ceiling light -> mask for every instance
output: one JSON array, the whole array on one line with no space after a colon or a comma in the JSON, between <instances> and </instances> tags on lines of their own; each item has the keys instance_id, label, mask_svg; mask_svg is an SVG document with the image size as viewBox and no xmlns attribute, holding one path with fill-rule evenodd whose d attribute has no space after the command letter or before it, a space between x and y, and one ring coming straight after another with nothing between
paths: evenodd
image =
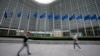
<instances>
[{"instance_id":1,"label":"ceiling light","mask_svg":"<svg viewBox=\"0 0 100 56\"><path fill-rule=\"evenodd\" d=\"M54 2L56 0L33 0L35 1L42 4L48 4Z\"/></svg>"}]
</instances>

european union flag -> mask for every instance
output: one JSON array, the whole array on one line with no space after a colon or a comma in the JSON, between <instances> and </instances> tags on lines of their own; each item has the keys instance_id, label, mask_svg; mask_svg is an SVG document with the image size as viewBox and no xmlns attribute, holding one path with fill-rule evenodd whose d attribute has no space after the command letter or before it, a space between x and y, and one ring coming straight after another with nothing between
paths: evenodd
<instances>
[{"instance_id":1,"label":"european union flag","mask_svg":"<svg viewBox=\"0 0 100 56\"><path fill-rule=\"evenodd\" d=\"M75 19L75 14L74 14L68 19L70 20Z\"/></svg>"},{"instance_id":2,"label":"european union flag","mask_svg":"<svg viewBox=\"0 0 100 56\"><path fill-rule=\"evenodd\" d=\"M68 18L68 14L64 14L66 15L62 16L62 20L64 20Z\"/></svg>"},{"instance_id":3,"label":"european union flag","mask_svg":"<svg viewBox=\"0 0 100 56\"><path fill-rule=\"evenodd\" d=\"M3 17L4 15L4 18L7 18L7 12L5 10Z\"/></svg>"},{"instance_id":4,"label":"european union flag","mask_svg":"<svg viewBox=\"0 0 100 56\"><path fill-rule=\"evenodd\" d=\"M42 13L44 14L40 15L40 18L45 18L46 14L47 13Z\"/></svg>"},{"instance_id":5,"label":"european union flag","mask_svg":"<svg viewBox=\"0 0 100 56\"><path fill-rule=\"evenodd\" d=\"M100 16L98 16L98 20L100 20Z\"/></svg>"},{"instance_id":6,"label":"european union flag","mask_svg":"<svg viewBox=\"0 0 100 56\"><path fill-rule=\"evenodd\" d=\"M48 19L53 19L53 13L52 13L48 15Z\"/></svg>"},{"instance_id":7,"label":"european union flag","mask_svg":"<svg viewBox=\"0 0 100 56\"><path fill-rule=\"evenodd\" d=\"M76 19L82 19L82 14L81 14L77 16Z\"/></svg>"},{"instance_id":8,"label":"european union flag","mask_svg":"<svg viewBox=\"0 0 100 56\"><path fill-rule=\"evenodd\" d=\"M37 18L38 16L38 12L36 12L35 14L34 12L34 17Z\"/></svg>"},{"instance_id":9,"label":"european union flag","mask_svg":"<svg viewBox=\"0 0 100 56\"><path fill-rule=\"evenodd\" d=\"M90 15L86 15L84 18L84 20L90 20L91 19Z\"/></svg>"},{"instance_id":10,"label":"european union flag","mask_svg":"<svg viewBox=\"0 0 100 56\"><path fill-rule=\"evenodd\" d=\"M91 18L92 21L94 19L97 20L97 17L95 13Z\"/></svg>"},{"instance_id":11,"label":"european union flag","mask_svg":"<svg viewBox=\"0 0 100 56\"><path fill-rule=\"evenodd\" d=\"M29 20L30 14L30 13L28 13L27 17Z\"/></svg>"},{"instance_id":12,"label":"european union flag","mask_svg":"<svg viewBox=\"0 0 100 56\"><path fill-rule=\"evenodd\" d=\"M60 19L60 14L59 14L55 16L56 21L57 20Z\"/></svg>"},{"instance_id":13,"label":"european union flag","mask_svg":"<svg viewBox=\"0 0 100 56\"><path fill-rule=\"evenodd\" d=\"M18 17L20 18L22 14L22 12L20 11L17 16Z\"/></svg>"}]
</instances>

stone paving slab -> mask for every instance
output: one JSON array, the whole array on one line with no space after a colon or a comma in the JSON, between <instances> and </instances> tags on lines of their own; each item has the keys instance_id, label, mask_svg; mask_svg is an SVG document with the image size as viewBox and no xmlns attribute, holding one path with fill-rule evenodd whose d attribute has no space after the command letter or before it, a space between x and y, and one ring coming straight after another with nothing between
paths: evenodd
<instances>
[{"instance_id":1,"label":"stone paving slab","mask_svg":"<svg viewBox=\"0 0 100 56\"><path fill-rule=\"evenodd\" d=\"M73 46L72 44L63 44L65 45L57 44L30 44L29 43L30 51L32 54L33 55L28 55L31 56L100 56L100 45L84 45L80 44L80 45L82 49L81 50L77 48L78 49L75 49L74 51ZM0 43L0 56L17 56L17 53L20 48L21 48L22 44L23 43ZM26 49L25 49L21 52L20 56L28 56L27 54Z\"/></svg>"}]
</instances>

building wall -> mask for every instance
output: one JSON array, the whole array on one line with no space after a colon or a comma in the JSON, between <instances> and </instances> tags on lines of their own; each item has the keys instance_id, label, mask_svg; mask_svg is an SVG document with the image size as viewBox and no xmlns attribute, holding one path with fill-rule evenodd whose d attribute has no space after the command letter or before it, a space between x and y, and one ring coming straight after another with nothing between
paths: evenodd
<instances>
[{"instance_id":1,"label":"building wall","mask_svg":"<svg viewBox=\"0 0 100 56\"><path fill-rule=\"evenodd\" d=\"M62 16L66 14L68 14L69 17L73 15L73 14L77 15L82 14L84 16L89 14L90 15L97 14L95 15L100 16L100 0L65 0L61 1L63 0L58 0L55 2L49 5L44 5L38 4L34 2L33 2L30 0L1 0L0 3L0 21L2 21L1 27L4 28L18 29L21 30L27 28L29 28L28 30L35 31L44 31L44 32L48 31L52 31L54 29L60 29L64 31L64 30L68 30L73 31L73 30L77 32L79 31L80 32L84 32L84 35L86 35L85 32L85 30L88 31L88 28L91 29L91 32L94 32L92 31L94 29L95 31L95 27L98 28L100 28L99 26L100 22L100 20L95 20L89 21L91 20L85 20L81 19L77 20L74 19L74 20L69 21L69 19L61 20L54 20L54 24L53 25L53 20L48 19L47 16L44 18L39 18L41 17L35 18L33 17L35 16L33 16L35 12L38 12L39 16L43 14L44 13L49 14L53 12L55 16L56 15L60 14ZM6 11L8 15L9 16L5 19L4 20L3 15L4 11ZM17 14L18 14L21 10L22 12L22 17L18 18ZM30 12L31 16L30 14L30 22L29 19L27 17L27 16ZM13 15L11 18L11 14L13 11ZM29 27L28 26L28 21L29 23ZM79 29L84 28L81 30ZM93 35L93 34L94 33L90 34ZM3 17L3 21L2 19Z\"/></svg>"}]
</instances>

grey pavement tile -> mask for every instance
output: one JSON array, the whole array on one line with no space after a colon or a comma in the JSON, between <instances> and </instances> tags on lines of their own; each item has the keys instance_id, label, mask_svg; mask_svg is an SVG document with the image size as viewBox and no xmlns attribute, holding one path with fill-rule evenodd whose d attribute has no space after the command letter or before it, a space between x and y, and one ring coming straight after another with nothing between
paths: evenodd
<instances>
[{"instance_id":1,"label":"grey pavement tile","mask_svg":"<svg viewBox=\"0 0 100 56\"><path fill-rule=\"evenodd\" d=\"M77 48L75 50L73 49L73 45L71 44L67 44L63 45L59 44L29 44L30 50L30 51L32 54L33 55L28 55L31 56L100 56L100 45L81 45L80 43L80 45L82 49L81 50ZM17 53L20 48L21 48L22 44L20 43L0 43L0 56L17 56ZM27 54L26 49L24 49L20 54L20 56L28 56Z\"/></svg>"}]
</instances>

